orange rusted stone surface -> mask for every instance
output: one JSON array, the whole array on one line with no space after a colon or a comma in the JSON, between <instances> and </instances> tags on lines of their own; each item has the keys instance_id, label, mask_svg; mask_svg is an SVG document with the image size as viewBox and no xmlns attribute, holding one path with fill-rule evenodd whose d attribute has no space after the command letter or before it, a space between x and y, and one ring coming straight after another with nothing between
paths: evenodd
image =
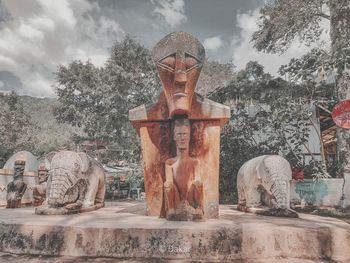
<instances>
[{"instance_id":1,"label":"orange rusted stone surface","mask_svg":"<svg viewBox=\"0 0 350 263\"><path fill-rule=\"evenodd\" d=\"M230 119L230 109L226 106L202 97L194 92L195 87L205 58L204 48L200 42L192 36L184 32L175 32L164 37L155 47L153 53L154 58L164 90L160 95L157 103L150 105L142 105L129 111L129 119L141 138L142 157L144 164L144 176L147 206L147 215L165 217L169 214L169 196L175 196L173 200L173 206L188 212L193 208L194 218L198 218L198 211L202 210L203 218L214 218L218 216L219 184L220 128ZM188 148L188 155L184 160L180 160L178 143L174 139L174 121L180 118L188 120L190 125ZM172 220L191 220L191 216L178 217ZM188 167L188 174L180 175L186 171L182 166L185 162ZM176 180L169 184L165 180L172 177ZM170 190L165 189L177 189L178 197ZM167 187L173 183L177 188ZM170 172L166 172L166 167L170 168ZM196 172L191 172L194 168ZM187 209L189 204L191 209Z\"/></svg>"},{"instance_id":2,"label":"orange rusted stone surface","mask_svg":"<svg viewBox=\"0 0 350 263\"><path fill-rule=\"evenodd\" d=\"M172 158L167 159L165 165L165 173L166 179L164 185L165 211L167 220L182 221L190 221L203 219L203 184L201 174L199 170L200 166L200 160L196 157L190 156L189 148L191 131L191 124L188 118L178 118L173 121L173 140L176 146L176 156Z\"/></svg>"}]
</instances>

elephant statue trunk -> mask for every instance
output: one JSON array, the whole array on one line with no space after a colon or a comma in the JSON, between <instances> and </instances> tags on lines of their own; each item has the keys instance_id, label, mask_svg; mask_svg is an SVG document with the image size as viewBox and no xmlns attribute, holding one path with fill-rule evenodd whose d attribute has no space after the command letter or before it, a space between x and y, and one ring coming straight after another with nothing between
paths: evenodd
<instances>
[{"instance_id":1,"label":"elephant statue trunk","mask_svg":"<svg viewBox=\"0 0 350 263\"><path fill-rule=\"evenodd\" d=\"M56 207L61 207L69 203L72 203L77 201L79 197L79 193L83 190L86 190L77 188L82 184L78 184L78 180L86 180L80 177L77 171L72 171L61 167L53 170L51 174L51 178L50 189L48 197L48 204L53 207L58 206Z\"/></svg>"},{"instance_id":2,"label":"elephant statue trunk","mask_svg":"<svg viewBox=\"0 0 350 263\"><path fill-rule=\"evenodd\" d=\"M272 195L275 199L275 206L276 208L287 209L289 208L289 203L288 205L289 199L290 190L289 187L289 183L285 181L281 180L277 180L272 186L271 191Z\"/></svg>"},{"instance_id":3,"label":"elephant statue trunk","mask_svg":"<svg viewBox=\"0 0 350 263\"><path fill-rule=\"evenodd\" d=\"M64 204L64 196L70 187L72 187L72 184L68 179L67 173L63 170L61 169L57 169L53 171L52 170L51 177L50 191L48 197L48 204L51 206L63 206Z\"/></svg>"}]
</instances>

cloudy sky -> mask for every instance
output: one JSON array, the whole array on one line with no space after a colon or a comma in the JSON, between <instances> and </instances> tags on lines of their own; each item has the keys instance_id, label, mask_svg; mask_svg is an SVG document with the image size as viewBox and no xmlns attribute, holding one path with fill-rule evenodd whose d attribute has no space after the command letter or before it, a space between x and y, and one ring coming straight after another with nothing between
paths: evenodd
<instances>
[{"instance_id":1,"label":"cloudy sky","mask_svg":"<svg viewBox=\"0 0 350 263\"><path fill-rule=\"evenodd\" d=\"M207 55L210 59L225 62L232 60L239 70L250 60L256 60L265 66L266 70L275 75L279 66L288 62L291 57L297 57L305 53L306 48L297 43L293 44L290 50L282 56L259 53L253 49L249 40L251 35L257 28L256 21L259 16L258 10L263 4L265 0L109 0L0 0L0 91L15 90L19 93L40 97L55 97L52 87L54 80L54 74L59 64L66 64L73 60L78 59L85 61L89 59L97 66L102 66L106 60L110 48L115 41L120 41L127 33L147 47L153 47L155 43L168 33L175 31L187 31L201 40L206 49Z\"/></svg>"}]
</instances>

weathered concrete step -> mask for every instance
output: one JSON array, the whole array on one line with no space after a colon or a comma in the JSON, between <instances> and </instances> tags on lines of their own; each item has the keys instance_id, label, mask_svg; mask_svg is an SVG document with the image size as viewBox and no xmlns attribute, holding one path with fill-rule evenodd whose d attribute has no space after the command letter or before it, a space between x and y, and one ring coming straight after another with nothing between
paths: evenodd
<instances>
[{"instance_id":1,"label":"weathered concrete step","mask_svg":"<svg viewBox=\"0 0 350 263\"><path fill-rule=\"evenodd\" d=\"M117 262L122 263L161 263L165 262L172 263L216 263L220 262L221 263L226 261L216 260L211 261L205 260L195 260L187 259L181 260L173 259L141 259L137 260L131 259L121 259L101 257L79 257L63 256L59 257L52 256L30 255L22 255L6 253L0 253L0 262L15 263L19 262L34 263L113 263ZM334 263L334 261L324 260L314 260L286 258L281 258L257 260L230 260L225 262L233 263ZM347 263L345 262L338 262L336 263Z\"/></svg>"},{"instance_id":2,"label":"weathered concrete step","mask_svg":"<svg viewBox=\"0 0 350 263\"><path fill-rule=\"evenodd\" d=\"M96 211L78 215L60 216L45 216L34 215L34 208L8 209L0 208L0 251L10 253L36 255L81 257L105 257L143 259L170 259L216 261L251 260L260 262L256 260L273 260L277 258L283 259L314 260L319 263L323 260L350 261L350 225L341 220L310 215L301 215L299 219L267 217L241 213L228 206L220 206L220 219L212 219L205 222L170 222L163 219L144 216L144 204L123 202L119 203L108 203L105 208Z\"/></svg>"}]
</instances>

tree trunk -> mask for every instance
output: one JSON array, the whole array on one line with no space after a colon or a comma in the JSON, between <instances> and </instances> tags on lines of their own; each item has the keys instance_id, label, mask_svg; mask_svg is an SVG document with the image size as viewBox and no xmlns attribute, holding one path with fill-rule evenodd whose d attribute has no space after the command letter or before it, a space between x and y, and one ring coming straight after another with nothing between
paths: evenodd
<instances>
[{"instance_id":1,"label":"tree trunk","mask_svg":"<svg viewBox=\"0 0 350 263\"><path fill-rule=\"evenodd\" d=\"M329 0L330 16L330 32L332 52L338 57L340 57L336 54L343 54L349 50L350 46L350 4L349 0ZM343 63L336 63L341 67L338 67L337 84L337 96L339 101L350 99L350 79L349 72L345 71L346 68L345 55ZM346 164L348 155L350 156L349 150L350 150L348 146L350 142L350 130L338 128L337 131L337 143L338 161L342 168L341 173Z\"/></svg>"}]
</instances>

